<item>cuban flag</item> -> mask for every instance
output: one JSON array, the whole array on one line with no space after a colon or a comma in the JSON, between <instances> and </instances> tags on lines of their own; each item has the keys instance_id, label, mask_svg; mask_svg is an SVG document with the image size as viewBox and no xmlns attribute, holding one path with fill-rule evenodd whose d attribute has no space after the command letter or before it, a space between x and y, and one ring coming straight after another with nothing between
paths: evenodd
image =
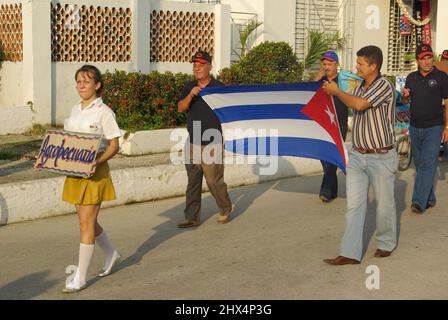
<instances>
[{"instance_id":1,"label":"cuban flag","mask_svg":"<svg viewBox=\"0 0 448 320\"><path fill-rule=\"evenodd\" d=\"M216 114L222 125L225 149L231 152L248 155L291 156L310 158L327 161L336 165L345 173L347 154L341 134L332 98L321 89L322 82L308 82L287 84L229 86L204 88L200 94L204 100ZM267 141L268 146L264 148L249 148L250 145L263 145L263 141ZM277 132L279 137L269 140L269 132ZM225 136L228 131L241 133L238 135L232 134L230 138ZM278 140L278 145L274 148L268 144ZM243 144L244 148L237 148Z\"/></svg>"}]
</instances>

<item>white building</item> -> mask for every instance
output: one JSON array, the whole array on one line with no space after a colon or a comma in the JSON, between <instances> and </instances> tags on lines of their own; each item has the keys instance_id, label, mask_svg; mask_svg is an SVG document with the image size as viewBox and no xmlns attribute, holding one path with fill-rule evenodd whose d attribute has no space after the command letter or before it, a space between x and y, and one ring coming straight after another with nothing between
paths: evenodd
<instances>
[{"instance_id":1,"label":"white building","mask_svg":"<svg viewBox=\"0 0 448 320\"><path fill-rule=\"evenodd\" d=\"M400 11L397 0L231 0L203 1L135 0L0 0L0 44L8 56L0 71L0 134L24 131L34 123L61 124L78 97L74 88L74 71L85 63L94 63L103 71L116 69L120 70L148 72L152 70L179 72L191 72L189 60L194 51L200 48L210 51L214 57L215 72L230 65L231 61L237 59L235 52L239 48L238 29L254 16L263 23L254 33L248 45L255 45L264 41L284 41L290 44L299 58L303 59L307 51L307 28L330 32L339 32L346 40L346 47L340 53L342 68L354 70L357 50L366 45L376 45L383 49L384 56L383 73L396 74L409 72L416 64L406 62L404 54L415 52L415 36L400 36ZM428 0L431 7L430 13L433 49L439 53L448 47L448 38L443 31L448 30L448 6L448 0ZM408 4L416 0L401 0Z\"/></svg>"},{"instance_id":2,"label":"white building","mask_svg":"<svg viewBox=\"0 0 448 320\"><path fill-rule=\"evenodd\" d=\"M356 63L356 52L362 47L368 45L376 45L382 49L384 56L383 73L391 74L408 73L415 65L406 62L404 58L405 53L415 52L415 33L409 36L400 36L400 17L401 11L398 4L398 0L259 0L222 0L221 3L229 4L231 8L231 16L236 17L238 12L244 12L248 15L254 13L263 24L257 31L256 44L266 40L275 41L285 41L291 44L300 60L304 58L308 48L307 37L307 30L311 29L333 33L338 32L346 41L345 49L339 52L342 62L342 67L353 71ZM431 29L433 49L440 54L443 50L448 48L448 39L444 32L437 32L437 30L448 30L448 19L444 19L448 14L448 0L402 0L412 10L413 1L427 1L430 6ZM237 40L231 45L238 46Z\"/></svg>"}]
</instances>

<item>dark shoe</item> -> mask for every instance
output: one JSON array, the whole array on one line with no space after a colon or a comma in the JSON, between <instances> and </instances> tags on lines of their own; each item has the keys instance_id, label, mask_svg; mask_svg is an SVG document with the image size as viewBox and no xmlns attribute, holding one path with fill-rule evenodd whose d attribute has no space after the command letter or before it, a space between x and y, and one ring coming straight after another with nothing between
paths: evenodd
<instances>
[{"instance_id":1,"label":"dark shoe","mask_svg":"<svg viewBox=\"0 0 448 320\"><path fill-rule=\"evenodd\" d=\"M422 214L425 210L422 208L421 207L421 206L416 203L413 203L411 206L411 210L416 213Z\"/></svg>"},{"instance_id":2,"label":"dark shoe","mask_svg":"<svg viewBox=\"0 0 448 320\"><path fill-rule=\"evenodd\" d=\"M360 261L342 256L339 256L333 259L324 259L323 261L331 265L339 265L356 264L360 264Z\"/></svg>"},{"instance_id":3,"label":"dark shoe","mask_svg":"<svg viewBox=\"0 0 448 320\"><path fill-rule=\"evenodd\" d=\"M331 201L332 200L324 195L319 195L319 197L322 201L323 202L327 203Z\"/></svg>"},{"instance_id":4,"label":"dark shoe","mask_svg":"<svg viewBox=\"0 0 448 320\"><path fill-rule=\"evenodd\" d=\"M435 205L435 204L432 203L428 203L426 207L426 209L428 209L436 206Z\"/></svg>"},{"instance_id":5,"label":"dark shoe","mask_svg":"<svg viewBox=\"0 0 448 320\"><path fill-rule=\"evenodd\" d=\"M377 249L374 255L376 257L386 257L390 256L392 252L390 251L383 250L379 249Z\"/></svg>"},{"instance_id":6,"label":"dark shoe","mask_svg":"<svg viewBox=\"0 0 448 320\"><path fill-rule=\"evenodd\" d=\"M185 220L177 225L178 228L186 228L199 226L201 224L200 221L190 220Z\"/></svg>"}]
</instances>

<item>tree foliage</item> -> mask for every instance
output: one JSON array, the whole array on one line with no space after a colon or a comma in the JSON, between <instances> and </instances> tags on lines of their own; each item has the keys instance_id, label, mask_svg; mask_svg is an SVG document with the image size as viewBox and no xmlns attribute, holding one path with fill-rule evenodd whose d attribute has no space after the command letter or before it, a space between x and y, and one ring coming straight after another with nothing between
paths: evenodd
<instances>
[{"instance_id":1,"label":"tree foliage","mask_svg":"<svg viewBox=\"0 0 448 320\"><path fill-rule=\"evenodd\" d=\"M297 82L301 80L303 70L297 57L288 43L284 42L272 42L266 41L250 50L246 56L242 58L239 62L234 64L229 68L222 69L217 78L228 85L251 84L263 84L284 83Z\"/></svg>"}]
</instances>

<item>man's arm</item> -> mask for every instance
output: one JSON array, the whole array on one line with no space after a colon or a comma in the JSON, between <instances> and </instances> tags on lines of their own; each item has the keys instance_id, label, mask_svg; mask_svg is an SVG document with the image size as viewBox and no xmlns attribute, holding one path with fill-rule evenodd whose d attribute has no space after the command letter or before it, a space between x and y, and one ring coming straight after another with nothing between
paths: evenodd
<instances>
[{"instance_id":1,"label":"man's arm","mask_svg":"<svg viewBox=\"0 0 448 320\"><path fill-rule=\"evenodd\" d=\"M448 99L445 99L444 101L445 109L445 113L444 111L445 116L445 120L444 127L443 135L442 137L444 142L448 142Z\"/></svg>"},{"instance_id":2,"label":"man's arm","mask_svg":"<svg viewBox=\"0 0 448 320\"><path fill-rule=\"evenodd\" d=\"M445 116L444 129L442 136L442 138L444 142L448 142L448 75L444 73L442 84L442 96L444 100L444 104L445 108L444 113Z\"/></svg>"},{"instance_id":3,"label":"man's arm","mask_svg":"<svg viewBox=\"0 0 448 320\"><path fill-rule=\"evenodd\" d=\"M335 82L329 81L324 84L323 88L326 93L330 95L333 95L337 97L348 107L359 111L367 109L370 107L370 103L366 99L352 95L346 93L340 89Z\"/></svg>"},{"instance_id":4,"label":"man's arm","mask_svg":"<svg viewBox=\"0 0 448 320\"><path fill-rule=\"evenodd\" d=\"M193 98L193 96L189 94L188 93L187 97L182 100L181 99L178 103L178 112L184 112L188 110L190 105Z\"/></svg>"},{"instance_id":5,"label":"man's arm","mask_svg":"<svg viewBox=\"0 0 448 320\"><path fill-rule=\"evenodd\" d=\"M401 92L402 98L402 103L404 104L408 104L410 100L410 89L405 87L404 87Z\"/></svg>"},{"instance_id":6,"label":"man's arm","mask_svg":"<svg viewBox=\"0 0 448 320\"><path fill-rule=\"evenodd\" d=\"M411 76L409 75L406 79L405 85L404 86L400 93L401 93L402 98L401 100L403 104L408 104L410 101L410 97L411 93L409 80Z\"/></svg>"},{"instance_id":7,"label":"man's arm","mask_svg":"<svg viewBox=\"0 0 448 320\"><path fill-rule=\"evenodd\" d=\"M189 94L183 99L178 102L178 112L184 112L188 110L192 101L194 97L198 95L201 90L202 89L198 86L192 88Z\"/></svg>"}]
</instances>

